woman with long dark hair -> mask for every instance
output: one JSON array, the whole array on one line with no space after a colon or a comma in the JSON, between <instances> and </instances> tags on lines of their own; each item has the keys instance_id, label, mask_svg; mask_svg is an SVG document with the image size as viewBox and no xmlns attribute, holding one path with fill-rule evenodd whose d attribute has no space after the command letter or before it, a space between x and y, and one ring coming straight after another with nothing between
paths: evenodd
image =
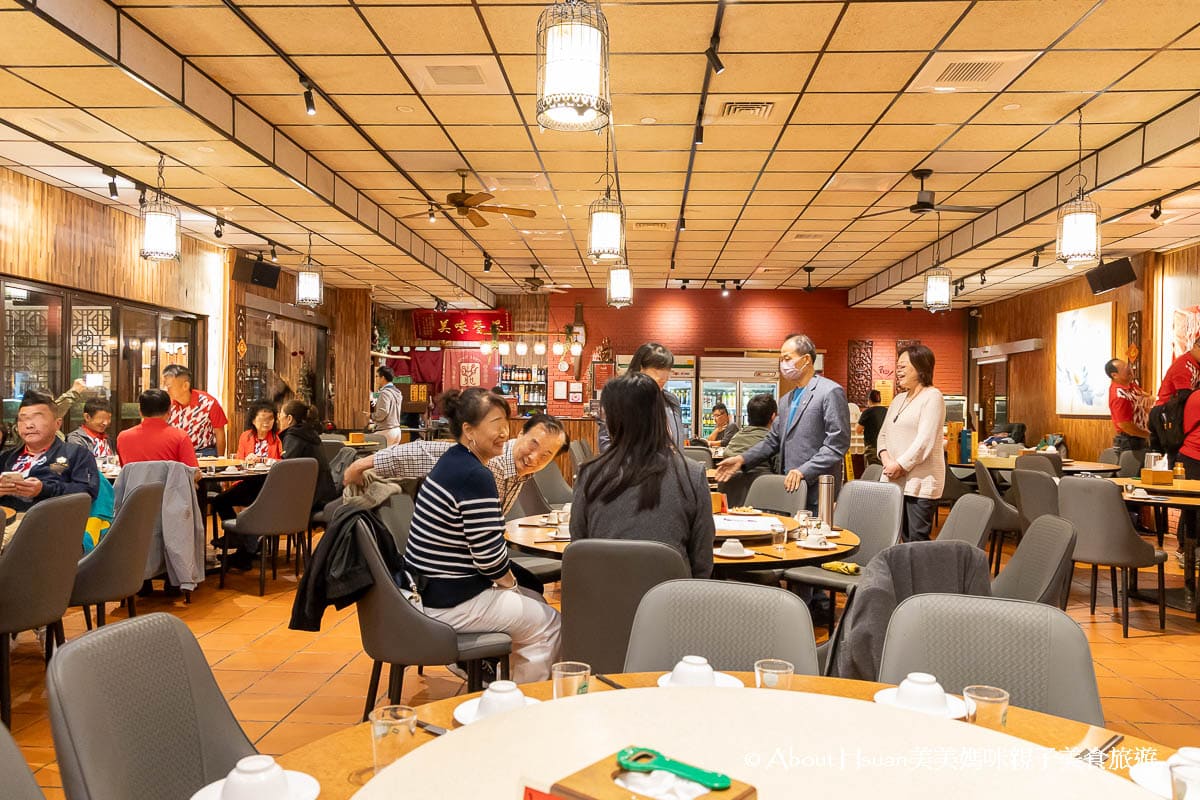
<instances>
[{"instance_id":1,"label":"woman with long dark hair","mask_svg":"<svg viewBox=\"0 0 1200 800\"><path fill-rule=\"evenodd\" d=\"M632 357L626 374L642 373L652 378L659 388L663 396L665 417L667 422L669 438L675 447L681 451L688 438L689 431L684 427L680 398L664 390L674 364L674 357L671 351L662 344L655 342L650 342L639 346ZM607 450L610 445L610 433L608 429L606 418L602 416L598 423L598 445L601 452Z\"/></svg>"},{"instance_id":2,"label":"woman with long dark hair","mask_svg":"<svg viewBox=\"0 0 1200 800\"><path fill-rule=\"evenodd\" d=\"M694 577L708 578L712 571L715 528L705 470L702 464L684 458L671 439L664 393L652 376L632 370L605 385L601 400L611 439L610 449L582 467L574 489L570 526L572 539L599 538L661 541L676 549L689 563Z\"/></svg>"},{"instance_id":3,"label":"woman with long dark hair","mask_svg":"<svg viewBox=\"0 0 1200 800\"><path fill-rule=\"evenodd\" d=\"M405 569L421 597L423 612L463 633L502 632L512 637L512 679L520 683L548 679L560 645L560 614L535 593L519 587L510 565L496 480L486 464L503 451L509 435L508 404L502 397L482 388L445 391L439 402L457 441L438 461L419 489L404 558Z\"/></svg>"}]
</instances>

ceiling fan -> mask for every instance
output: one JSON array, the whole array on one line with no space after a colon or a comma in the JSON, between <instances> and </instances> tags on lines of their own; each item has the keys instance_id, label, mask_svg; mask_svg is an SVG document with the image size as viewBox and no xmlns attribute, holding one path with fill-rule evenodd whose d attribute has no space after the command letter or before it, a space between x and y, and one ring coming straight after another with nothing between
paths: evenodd
<instances>
[{"instance_id":1,"label":"ceiling fan","mask_svg":"<svg viewBox=\"0 0 1200 800\"><path fill-rule=\"evenodd\" d=\"M531 277L525 278L521 281L521 287L523 292L529 294L564 293L569 289L572 288L570 284L559 284L538 277L537 273L538 265L531 265L533 273ZM549 278L548 271L545 275Z\"/></svg>"},{"instance_id":2,"label":"ceiling fan","mask_svg":"<svg viewBox=\"0 0 1200 800\"><path fill-rule=\"evenodd\" d=\"M468 172L464 169L456 170L461 182L461 191L447 194L445 203L428 203L429 210L403 216L401 219L428 216L433 222L435 209L454 209L459 216L465 216L476 227L483 227L489 224L487 220L480 212L504 214L510 216L533 218L537 216L534 210L507 206L483 205L488 201L493 199L493 195L486 192L466 193L465 182ZM427 202L423 200L412 200L416 202Z\"/></svg>"},{"instance_id":3,"label":"ceiling fan","mask_svg":"<svg viewBox=\"0 0 1200 800\"><path fill-rule=\"evenodd\" d=\"M807 275L807 285L801 288L806 292L811 292L815 290L815 288L812 284L812 274L815 269L813 266L805 266L803 268Z\"/></svg>"},{"instance_id":4,"label":"ceiling fan","mask_svg":"<svg viewBox=\"0 0 1200 800\"><path fill-rule=\"evenodd\" d=\"M917 202L910 206L903 208L890 209L863 215L856 218L860 220L905 211L919 215L934 212L983 213L991 212L991 208L949 205L936 203L934 191L924 189L924 181L933 175L933 170L925 168L915 168L909 173L921 182L917 195Z\"/></svg>"}]
</instances>

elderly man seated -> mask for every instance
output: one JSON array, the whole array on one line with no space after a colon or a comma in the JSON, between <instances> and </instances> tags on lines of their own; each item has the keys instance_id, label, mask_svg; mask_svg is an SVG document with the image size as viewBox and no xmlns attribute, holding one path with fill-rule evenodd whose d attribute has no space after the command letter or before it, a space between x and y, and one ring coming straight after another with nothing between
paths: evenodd
<instances>
[{"instance_id":1,"label":"elderly man seated","mask_svg":"<svg viewBox=\"0 0 1200 800\"><path fill-rule=\"evenodd\" d=\"M40 392L30 391L23 396L17 414L16 430L24 444L8 451L0 462L0 504L23 512L40 500L75 493L86 493L94 500L99 492L99 474L96 460L86 448L56 438L61 422L56 413L53 398Z\"/></svg>"}]
</instances>

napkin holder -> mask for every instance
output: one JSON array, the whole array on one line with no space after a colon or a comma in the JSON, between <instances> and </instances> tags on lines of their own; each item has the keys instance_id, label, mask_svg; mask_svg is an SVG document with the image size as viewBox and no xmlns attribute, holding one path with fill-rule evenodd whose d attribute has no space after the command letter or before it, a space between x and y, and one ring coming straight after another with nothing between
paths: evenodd
<instances>
[{"instance_id":1,"label":"napkin holder","mask_svg":"<svg viewBox=\"0 0 1200 800\"><path fill-rule=\"evenodd\" d=\"M349 444L361 444L365 442L365 434L361 432L349 432L347 440Z\"/></svg>"},{"instance_id":2,"label":"napkin holder","mask_svg":"<svg viewBox=\"0 0 1200 800\"><path fill-rule=\"evenodd\" d=\"M1140 483L1147 485L1172 485L1174 478L1173 472L1169 470L1146 469L1142 468L1140 475Z\"/></svg>"},{"instance_id":3,"label":"napkin holder","mask_svg":"<svg viewBox=\"0 0 1200 800\"><path fill-rule=\"evenodd\" d=\"M614 780L623 771L617 762L617 752L556 782L550 790L550 796L558 800L654 800L650 797L619 787ZM723 790L713 790L699 796L699 800L757 800L756 788L733 778L730 788Z\"/></svg>"}]
</instances>

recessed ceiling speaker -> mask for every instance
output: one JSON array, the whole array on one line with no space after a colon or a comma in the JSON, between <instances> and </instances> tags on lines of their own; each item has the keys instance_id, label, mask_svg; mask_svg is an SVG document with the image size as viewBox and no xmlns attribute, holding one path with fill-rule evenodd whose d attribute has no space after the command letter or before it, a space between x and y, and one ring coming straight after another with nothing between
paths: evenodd
<instances>
[{"instance_id":1,"label":"recessed ceiling speaker","mask_svg":"<svg viewBox=\"0 0 1200 800\"><path fill-rule=\"evenodd\" d=\"M1114 261L1104 262L1086 273L1087 280L1094 295L1099 295L1136 281L1137 277L1129 258L1122 258Z\"/></svg>"}]
</instances>

